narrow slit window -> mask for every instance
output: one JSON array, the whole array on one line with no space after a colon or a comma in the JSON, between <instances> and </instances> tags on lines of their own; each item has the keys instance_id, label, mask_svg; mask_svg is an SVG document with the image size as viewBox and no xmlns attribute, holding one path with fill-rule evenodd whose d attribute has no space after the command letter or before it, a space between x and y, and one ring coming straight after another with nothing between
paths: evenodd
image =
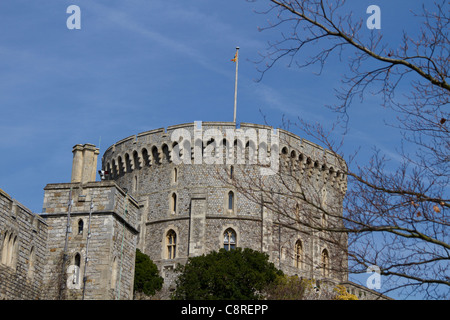
<instances>
[{"instance_id":1,"label":"narrow slit window","mask_svg":"<svg viewBox=\"0 0 450 320\"><path fill-rule=\"evenodd\" d=\"M325 248L322 252L322 261L323 275L324 277L328 277L329 275L329 267L330 269L329 260L329 255L327 250Z\"/></svg>"},{"instance_id":2,"label":"narrow slit window","mask_svg":"<svg viewBox=\"0 0 450 320\"><path fill-rule=\"evenodd\" d=\"M299 269L301 268L302 256L302 244L300 240L298 240L295 245L295 267Z\"/></svg>"},{"instance_id":3,"label":"narrow slit window","mask_svg":"<svg viewBox=\"0 0 450 320\"><path fill-rule=\"evenodd\" d=\"M81 261L81 257L79 253L78 253L75 255L74 264L75 265L73 279L73 284L79 284L80 282L80 273Z\"/></svg>"},{"instance_id":4,"label":"narrow slit window","mask_svg":"<svg viewBox=\"0 0 450 320\"><path fill-rule=\"evenodd\" d=\"M234 209L234 194L231 190L228 194L228 210L233 211Z\"/></svg>"},{"instance_id":5,"label":"narrow slit window","mask_svg":"<svg viewBox=\"0 0 450 320\"><path fill-rule=\"evenodd\" d=\"M176 213L177 209L177 197L176 193L173 193L171 197L171 209L172 213Z\"/></svg>"},{"instance_id":6,"label":"narrow slit window","mask_svg":"<svg viewBox=\"0 0 450 320\"><path fill-rule=\"evenodd\" d=\"M81 218L78 222L78 234L81 235L83 234L84 224L83 220Z\"/></svg>"}]
</instances>

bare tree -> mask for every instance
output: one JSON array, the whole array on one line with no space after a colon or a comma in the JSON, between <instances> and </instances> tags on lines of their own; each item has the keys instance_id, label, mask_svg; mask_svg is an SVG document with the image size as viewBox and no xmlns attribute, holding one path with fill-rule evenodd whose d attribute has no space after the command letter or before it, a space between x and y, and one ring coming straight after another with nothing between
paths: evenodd
<instances>
[{"instance_id":1,"label":"bare tree","mask_svg":"<svg viewBox=\"0 0 450 320\"><path fill-rule=\"evenodd\" d=\"M345 159L347 163L336 170L348 181L343 211L337 206L323 204L320 185L315 188L306 188L305 172L315 166L304 159L295 158L278 173L278 180L282 186L277 189L264 183L264 179L253 178L249 181L234 181L235 187L257 202L261 194L274 198L270 206L271 210L291 219L296 223L321 232L327 232L329 241L348 235L350 272L366 272L368 266L378 265L384 278L382 290L386 293L397 288L405 295L418 293L427 298L448 298L450 289L449 268L450 255L449 234L449 180L450 176L449 93L449 2L443 1L428 9L424 5L421 13L412 13L421 25L421 32L412 36L404 32L402 41L396 48L384 43L380 32L372 32L370 37L363 37L364 20L352 21L352 14L346 7L345 1L319 0L270 0L268 11L262 12L274 20L264 29L280 30L280 41L270 43L260 62L261 79L280 59L289 59L289 64L303 68L318 64L322 72L327 59L336 55L348 62L348 74L342 77L342 88L337 89L338 105L327 106L342 116L333 128L324 129L320 124L312 124L302 118L286 121L286 127L296 126L308 136L316 138L336 156ZM393 164L376 148L371 158L360 163L357 154L345 155L342 150L342 141L333 141L333 131L343 125L345 135L348 122L348 111L355 97L363 99L366 93L381 95L380 105L395 111L397 118L386 125L396 127L403 137L403 144L399 146L400 165ZM320 50L313 57L303 57L305 48L312 45ZM312 211L332 222L325 225L306 213ZM339 179L335 172L329 172L327 168L317 168L326 173L327 179ZM403 88L407 85L410 91L405 93ZM304 206L299 209L299 199ZM343 243L340 238L335 244ZM303 208L305 214L298 214Z\"/></svg>"}]
</instances>

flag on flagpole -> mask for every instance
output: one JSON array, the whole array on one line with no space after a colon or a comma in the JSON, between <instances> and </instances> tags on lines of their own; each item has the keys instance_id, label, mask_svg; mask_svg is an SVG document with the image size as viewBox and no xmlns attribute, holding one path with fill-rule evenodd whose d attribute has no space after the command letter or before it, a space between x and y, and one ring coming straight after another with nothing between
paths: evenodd
<instances>
[{"instance_id":1,"label":"flag on flagpole","mask_svg":"<svg viewBox=\"0 0 450 320\"><path fill-rule=\"evenodd\" d=\"M231 61L236 62L238 58L238 52L237 50L233 59L231 59Z\"/></svg>"},{"instance_id":2,"label":"flag on flagpole","mask_svg":"<svg viewBox=\"0 0 450 320\"><path fill-rule=\"evenodd\" d=\"M237 97L237 90L238 72L238 55L239 47L236 47L236 52L234 57L231 61L235 62L236 64L236 68L235 83L235 87L234 104L234 111L233 122L236 123L236 115Z\"/></svg>"}]
</instances>

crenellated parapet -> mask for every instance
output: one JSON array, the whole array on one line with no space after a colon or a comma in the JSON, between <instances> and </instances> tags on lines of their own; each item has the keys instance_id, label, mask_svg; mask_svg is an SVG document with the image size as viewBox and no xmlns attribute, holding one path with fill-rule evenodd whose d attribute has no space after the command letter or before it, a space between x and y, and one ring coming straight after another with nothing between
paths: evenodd
<instances>
[{"instance_id":1,"label":"crenellated parapet","mask_svg":"<svg viewBox=\"0 0 450 320\"><path fill-rule=\"evenodd\" d=\"M336 185L341 191L346 192L346 165L344 160L337 155L322 147L285 130L273 128L269 126L246 123L241 123L239 129L232 122L195 122L166 127L144 132L128 137L117 142L106 150L102 159L102 166L107 175L107 179L113 179L142 168L158 166L169 163L198 164L267 164L292 162L299 169L300 173L326 181L332 185ZM231 146L234 151L232 159L228 150Z\"/></svg>"}]
</instances>

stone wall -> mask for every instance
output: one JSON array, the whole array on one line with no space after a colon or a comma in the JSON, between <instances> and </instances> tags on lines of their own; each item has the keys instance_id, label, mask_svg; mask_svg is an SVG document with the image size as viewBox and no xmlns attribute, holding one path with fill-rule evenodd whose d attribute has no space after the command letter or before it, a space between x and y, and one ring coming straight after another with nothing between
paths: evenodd
<instances>
[{"instance_id":1,"label":"stone wall","mask_svg":"<svg viewBox=\"0 0 450 320\"><path fill-rule=\"evenodd\" d=\"M219 129L227 143L226 129L235 129L235 123L213 122L200 124L185 124L149 131L123 139L107 149L102 159L102 167L106 174L100 182L92 181L96 151L93 145L78 145L74 147L74 173L87 171L85 179L73 179L72 183L49 184L45 188L42 215L35 215L0 189L0 299L132 299L136 247L148 255L157 265L165 281L165 291L159 295L168 299L176 278L175 268L178 263L185 263L189 257L198 256L224 247L225 231L231 229L235 236L233 245L266 252L274 264L288 274L335 284L344 283L349 290L356 290L362 297L377 298L376 293L360 288L347 281L346 235L336 238L316 226L339 226L342 222L342 200L346 190L345 163L330 152L287 131L279 130L279 146L272 145L272 137L268 133L268 157L277 156L277 174L261 178L261 166L248 165L255 150L263 149L264 143L250 144L235 142L233 164L226 163L230 158L226 151L214 156L223 157L224 164L196 163L193 156L209 152L209 140L199 140L198 135L209 129ZM174 163L175 141L171 141L171 134L178 129L184 129L193 137L189 147L183 148L180 153L188 158L188 162ZM270 127L252 124L241 124L240 131L249 129L273 131ZM297 201L299 193L311 195L312 203ZM244 147L244 164L238 164L237 151ZM324 269L322 262L324 250L328 255L330 264ZM325 219L321 214L323 207L335 213ZM267 190L253 191L256 182L266 186ZM232 209L229 208L229 196L232 192ZM301 263L296 259L300 251ZM79 152L90 152L88 156Z\"/></svg>"},{"instance_id":2,"label":"stone wall","mask_svg":"<svg viewBox=\"0 0 450 320\"><path fill-rule=\"evenodd\" d=\"M85 184L49 184L45 188L43 215L49 225L48 258L46 269L46 299L82 299L84 287L85 299L131 299L133 287L135 254L138 229L136 223L138 216L138 204L112 181L105 182L92 182ZM66 261L67 275L62 280L62 262L64 252L68 217L68 206L70 193L73 200L70 215L70 232L67 239ZM93 207L90 215L91 199ZM85 273L86 277L85 283L83 279ZM86 255L88 260L86 265Z\"/></svg>"},{"instance_id":3,"label":"stone wall","mask_svg":"<svg viewBox=\"0 0 450 320\"><path fill-rule=\"evenodd\" d=\"M217 156L223 156L223 164L196 163L196 156L208 154L209 139L198 139L209 129L218 129L227 140L226 129L236 129L234 123L220 123L208 122L200 124L187 124L149 131L121 140L106 150L102 159L102 168L108 172L106 179L114 180L119 186L126 189L142 203L141 234L138 247L152 259L167 279L172 278L171 271L177 263L184 263L188 257L201 255L224 247L224 231L231 227L237 235L237 246L250 248L268 253L271 261L288 274L296 274L303 277L322 278L331 278L338 282L347 279L347 274L341 270L346 264L345 246L346 238L341 241L342 247L330 245L326 234L308 230L283 217L279 219L276 215L276 206L285 201L286 207L290 206L289 199L269 199L263 204L259 199L260 195L255 192L253 200L240 191L251 188L253 182L261 178L261 166L249 165L254 151L263 148L262 144L254 145L236 140L234 150L233 169L226 162L230 159L225 149L221 155L213 153ZM279 145L274 147L271 135L272 127L243 123L239 130L267 130L268 157L275 153L279 160L280 174L265 177L265 183L275 189L281 187L290 199L295 191L295 181L288 182L287 192L282 177L283 170L295 162L295 169L303 176L302 187L321 199L325 191L328 199L324 203L337 207L337 216L330 219L330 223L339 223L339 216L342 212L342 200L346 187L346 178L341 174L344 162L319 146L283 130L279 130ZM187 155L188 162L175 163L175 144L185 144L180 140L172 141L172 134L178 129L186 130L192 138L187 148L182 148L181 156ZM172 230L176 235L176 258L168 258L167 233ZM301 238L303 260L301 268L295 265L294 257L295 243ZM326 276L321 270L322 250L327 250L332 267ZM320 222L321 216L308 209L303 210L309 218ZM243 154L244 164L239 164L237 154L240 147L245 148ZM228 193L233 192L233 209L228 209ZM244 182L239 189L237 181ZM177 199L174 211L173 199Z\"/></svg>"},{"instance_id":4,"label":"stone wall","mask_svg":"<svg viewBox=\"0 0 450 320\"><path fill-rule=\"evenodd\" d=\"M38 215L34 214L27 208L12 198L6 193L0 189L0 300L5 299L23 299L28 300L39 299L43 287L44 269L46 258L47 224Z\"/></svg>"}]
</instances>

